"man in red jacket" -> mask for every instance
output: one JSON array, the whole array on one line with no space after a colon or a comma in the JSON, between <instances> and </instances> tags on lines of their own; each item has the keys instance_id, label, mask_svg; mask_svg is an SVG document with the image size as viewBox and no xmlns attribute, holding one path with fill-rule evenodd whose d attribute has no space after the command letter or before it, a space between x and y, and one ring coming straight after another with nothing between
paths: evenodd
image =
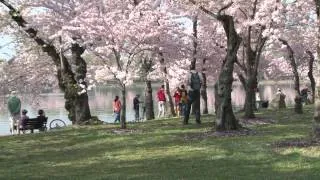
<instances>
[{"instance_id":1,"label":"man in red jacket","mask_svg":"<svg viewBox=\"0 0 320 180\"><path fill-rule=\"evenodd\" d=\"M164 88L164 85L162 85L158 91L157 93L158 105L158 118L163 117L164 117L165 113L165 104L166 100Z\"/></svg>"}]
</instances>

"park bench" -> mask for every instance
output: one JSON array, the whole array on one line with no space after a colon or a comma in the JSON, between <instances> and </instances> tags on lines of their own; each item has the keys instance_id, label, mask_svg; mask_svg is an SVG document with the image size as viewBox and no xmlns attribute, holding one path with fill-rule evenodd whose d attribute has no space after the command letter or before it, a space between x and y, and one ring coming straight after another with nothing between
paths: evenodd
<instances>
[{"instance_id":1,"label":"park bench","mask_svg":"<svg viewBox=\"0 0 320 180\"><path fill-rule=\"evenodd\" d=\"M45 117L38 117L34 118L30 118L25 120L24 124L24 128L19 128L19 131L24 130L22 131L26 130L30 130L32 134L34 130L37 129L40 131L46 131L47 129L46 125L47 123L47 119L49 118Z\"/></svg>"},{"instance_id":2,"label":"park bench","mask_svg":"<svg viewBox=\"0 0 320 180\"><path fill-rule=\"evenodd\" d=\"M257 105L258 110L260 108L268 108L269 104L269 101L267 100L263 100L259 101L256 101Z\"/></svg>"}]
</instances>

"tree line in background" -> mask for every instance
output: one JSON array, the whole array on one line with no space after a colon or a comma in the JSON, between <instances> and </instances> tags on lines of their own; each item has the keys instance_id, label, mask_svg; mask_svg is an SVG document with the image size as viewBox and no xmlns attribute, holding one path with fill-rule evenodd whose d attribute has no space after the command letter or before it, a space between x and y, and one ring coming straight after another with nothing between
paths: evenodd
<instances>
[{"instance_id":1,"label":"tree line in background","mask_svg":"<svg viewBox=\"0 0 320 180\"><path fill-rule=\"evenodd\" d=\"M2 74L1 83L7 84L8 90L15 88L24 89L38 93L41 89L33 87L50 87L59 86L65 94L65 105L71 121L75 124L82 124L90 122L91 116L87 93L81 93L81 84L87 86L99 83L103 84L111 80L121 90L123 106L121 121L121 127L126 128L125 103L126 87L138 79L145 83L146 119L153 119L152 81L160 78L165 86L171 114L174 115L174 107L170 90L182 83L189 70L194 69L202 73L206 80L201 91L202 96L206 103L206 87L209 83L215 86L215 98L216 126L217 130L235 130L240 127L232 109L231 99L232 83L237 79L243 84L246 96L244 107L245 117L255 118L255 91L261 79L275 79L284 76L294 77L296 94L295 101L295 112L302 113L300 86L301 79L310 81L313 96L316 100L315 119L315 133L320 115L319 90L316 85L319 80L319 71L313 76L315 56L319 50L319 2L315 0L298 1L258 0L209 1L205 0L118 0L110 1L102 0L92 1L40 0L35 2L31 0L12 1L0 0L2 4L0 16L1 30L3 34L15 37L17 53L13 60L1 62Z\"/></svg>"}]
</instances>

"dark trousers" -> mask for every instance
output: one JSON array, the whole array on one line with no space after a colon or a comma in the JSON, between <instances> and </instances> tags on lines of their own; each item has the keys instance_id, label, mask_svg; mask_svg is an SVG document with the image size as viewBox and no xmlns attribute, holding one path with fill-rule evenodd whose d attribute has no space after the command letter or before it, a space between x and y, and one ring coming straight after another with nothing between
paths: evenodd
<instances>
[{"instance_id":1,"label":"dark trousers","mask_svg":"<svg viewBox=\"0 0 320 180\"><path fill-rule=\"evenodd\" d=\"M134 109L135 113L135 121L139 121L140 119L139 112L139 108L136 108Z\"/></svg>"},{"instance_id":2,"label":"dark trousers","mask_svg":"<svg viewBox=\"0 0 320 180\"><path fill-rule=\"evenodd\" d=\"M193 91L189 91L188 94L188 103L186 105L184 112L184 124L188 124L190 113L191 107L193 103L194 105L195 111L195 115L196 121L199 125L201 123L200 118L200 92L199 90L195 90Z\"/></svg>"}]
</instances>

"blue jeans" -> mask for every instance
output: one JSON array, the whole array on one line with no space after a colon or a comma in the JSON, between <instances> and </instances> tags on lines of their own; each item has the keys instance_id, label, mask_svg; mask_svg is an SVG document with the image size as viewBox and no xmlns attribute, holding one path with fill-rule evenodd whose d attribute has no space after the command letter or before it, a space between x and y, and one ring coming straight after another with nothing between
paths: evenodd
<instances>
[{"instance_id":1,"label":"blue jeans","mask_svg":"<svg viewBox=\"0 0 320 180\"><path fill-rule=\"evenodd\" d=\"M182 116L186 116L184 115L188 112L186 112L187 108L187 104L185 103L180 103L180 113Z\"/></svg>"},{"instance_id":2,"label":"blue jeans","mask_svg":"<svg viewBox=\"0 0 320 180\"><path fill-rule=\"evenodd\" d=\"M114 122L115 124L118 120L120 124L120 112L114 112L115 116L115 120Z\"/></svg>"}]
</instances>

